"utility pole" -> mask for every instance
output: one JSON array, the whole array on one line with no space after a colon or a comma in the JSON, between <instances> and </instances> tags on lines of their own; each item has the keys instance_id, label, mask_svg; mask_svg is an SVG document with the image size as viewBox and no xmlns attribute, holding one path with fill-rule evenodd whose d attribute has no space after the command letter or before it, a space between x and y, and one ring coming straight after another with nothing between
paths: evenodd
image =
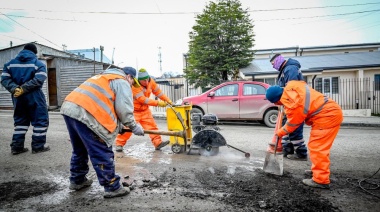
<instances>
[{"instance_id":1,"label":"utility pole","mask_svg":"<svg viewBox=\"0 0 380 212\"><path fill-rule=\"evenodd\" d=\"M186 53L184 54L183 54L185 70L186 72L188 69L188 54ZM189 96L189 88L188 79L186 79L186 96Z\"/></svg>"},{"instance_id":2,"label":"utility pole","mask_svg":"<svg viewBox=\"0 0 380 212\"><path fill-rule=\"evenodd\" d=\"M112 64L114 64L114 57L115 47L113 48L112 59Z\"/></svg>"},{"instance_id":3,"label":"utility pole","mask_svg":"<svg viewBox=\"0 0 380 212\"><path fill-rule=\"evenodd\" d=\"M95 74L96 70L95 72L96 58L96 51L95 47L93 47L94 57L94 73L92 74L96 75Z\"/></svg>"},{"instance_id":4,"label":"utility pole","mask_svg":"<svg viewBox=\"0 0 380 212\"><path fill-rule=\"evenodd\" d=\"M158 56L159 58L158 63L159 61L159 66L161 77L162 75L162 66L161 51L161 47L158 47L159 51Z\"/></svg>"},{"instance_id":5,"label":"utility pole","mask_svg":"<svg viewBox=\"0 0 380 212\"><path fill-rule=\"evenodd\" d=\"M100 62L103 63L103 55L104 47L100 45Z\"/></svg>"}]
</instances>

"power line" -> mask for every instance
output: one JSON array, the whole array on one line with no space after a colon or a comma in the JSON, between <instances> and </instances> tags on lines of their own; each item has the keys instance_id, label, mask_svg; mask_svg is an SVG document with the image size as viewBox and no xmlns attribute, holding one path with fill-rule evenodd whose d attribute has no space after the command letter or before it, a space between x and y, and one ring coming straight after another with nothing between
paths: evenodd
<instances>
[{"instance_id":1,"label":"power line","mask_svg":"<svg viewBox=\"0 0 380 212\"><path fill-rule=\"evenodd\" d=\"M258 22L263 21L263 22L268 21L276 21L297 19L304 19L319 18L328 17L341 16L358 14L367 13L379 12L380 10L380 9L375 9L377 10L360 11L356 12L344 13L327 15L315 16L298 17L288 18L268 19L254 20ZM117 12L80 12L83 13L88 13L115 14L134 15L146 15L161 14L165 15L166 14L172 14L170 15L179 14L189 14L187 13L137 13ZM67 21L80 22L88 22L86 21L71 20L59 19L43 18L22 16L18 15L6 15L2 13L0 13L6 16L18 17L29 18L33 18L51 20ZM280 9L283 10L292 10L290 9ZM302 8L297 8L300 9ZM265 10L268 11L270 10Z\"/></svg>"},{"instance_id":2,"label":"power line","mask_svg":"<svg viewBox=\"0 0 380 212\"><path fill-rule=\"evenodd\" d=\"M16 39L28 42L30 41L24 39L12 36L4 35L5 34L0 34L0 36L2 36Z\"/></svg>"},{"instance_id":3,"label":"power line","mask_svg":"<svg viewBox=\"0 0 380 212\"><path fill-rule=\"evenodd\" d=\"M361 11L357 12L344 13L328 15L316 16L297 17L289 18L270 19L254 20L257 21L273 21L290 20L307 19L314 18L329 17L340 16L349 15L365 13L372 12L379 12L380 10L380 9L376 9L378 10Z\"/></svg>"},{"instance_id":4,"label":"power line","mask_svg":"<svg viewBox=\"0 0 380 212\"><path fill-rule=\"evenodd\" d=\"M52 42L44 37L40 35L28 28L19 23L13 19L9 17L7 17L9 16L3 13L1 11L0 14L4 15L6 17L22 27L26 29L36 35L47 41L52 44L56 46L60 47L60 46Z\"/></svg>"},{"instance_id":5,"label":"power line","mask_svg":"<svg viewBox=\"0 0 380 212\"><path fill-rule=\"evenodd\" d=\"M159 12L120 12L98 11L63 11L41 10L36 10L36 11L53 13L60 12L74 13L85 14L107 14L124 15L122 14L129 15L173 15L194 14L198 14L202 12L161 12L159 8L158 7ZM310 7L288 8L271 9L251 10L247 10L247 12L270 12L274 11L301 10L318 9L329 8L350 7L357 6L369 5L380 4L380 2L373 2L371 3L352 4L338 5L327 6L315 7ZM9 8L0 8L0 9L15 10L20 10L24 11L27 9Z\"/></svg>"},{"instance_id":6,"label":"power line","mask_svg":"<svg viewBox=\"0 0 380 212\"><path fill-rule=\"evenodd\" d=\"M276 11L293 10L297 10L314 9L332 8L343 7L358 6L367 5L376 4L380 4L380 2L376 2L372 3L368 3L356 4L343 5L339 5L315 7L309 7L291 8L276 9L260 10L249 10L249 12L259 12Z\"/></svg>"},{"instance_id":7,"label":"power line","mask_svg":"<svg viewBox=\"0 0 380 212\"><path fill-rule=\"evenodd\" d=\"M59 19L49 18L33 17L29 16L15 15L10 15L8 14L9 17L27 18L34 18L38 19L53 20L61 21L76 22L88 22L86 21L80 21L72 19Z\"/></svg>"}]
</instances>

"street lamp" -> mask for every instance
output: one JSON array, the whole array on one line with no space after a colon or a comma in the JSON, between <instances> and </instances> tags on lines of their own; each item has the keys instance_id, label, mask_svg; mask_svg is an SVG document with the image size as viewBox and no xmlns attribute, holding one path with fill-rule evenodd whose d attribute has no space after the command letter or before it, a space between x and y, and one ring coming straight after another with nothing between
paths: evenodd
<instances>
[{"instance_id":1,"label":"street lamp","mask_svg":"<svg viewBox=\"0 0 380 212\"><path fill-rule=\"evenodd\" d=\"M186 53L183 54L184 62L184 70L187 71L188 67L188 54ZM186 81L186 96L189 96L189 86L187 78Z\"/></svg>"}]
</instances>

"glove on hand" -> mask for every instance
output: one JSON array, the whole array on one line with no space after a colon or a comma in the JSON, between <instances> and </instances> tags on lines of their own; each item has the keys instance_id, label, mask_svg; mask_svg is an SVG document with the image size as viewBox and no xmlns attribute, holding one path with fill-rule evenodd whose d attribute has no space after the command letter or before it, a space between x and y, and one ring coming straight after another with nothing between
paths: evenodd
<instances>
[{"instance_id":1,"label":"glove on hand","mask_svg":"<svg viewBox=\"0 0 380 212\"><path fill-rule=\"evenodd\" d=\"M134 128L132 129L131 129L133 134L139 136L144 136L144 131L141 125L140 124L136 124Z\"/></svg>"},{"instance_id":2,"label":"glove on hand","mask_svg":"<svg viewBox=\"0 0 380 212\"><path fill-rule=\"evenodd\" d=\"M167 103L163 101L158 101L158 105L156 106L162 107L166 107L167 105Z\"/></svg>"},{"instance_id":3,"label":"glove on hand","mask_svg":"<svg viewBox=\"0 0 380 212\"><path fill-rule=\"evenodd\" d=\"M19 88L16 88L14 93L14 97L18 97L22 95L24 92L22 88L21 87L17 87Z\"/></svg>"},{"instance_id":4,"label":"glove on hand","mask_svg":"<svg viewBox=\"0 0 380 212\"><path fill-rule=\"evenodd\" d=\"M280 138L281 138L286 135L284 132L285 131L277 130L276 135Z\"/></svg>"}]
</instances>

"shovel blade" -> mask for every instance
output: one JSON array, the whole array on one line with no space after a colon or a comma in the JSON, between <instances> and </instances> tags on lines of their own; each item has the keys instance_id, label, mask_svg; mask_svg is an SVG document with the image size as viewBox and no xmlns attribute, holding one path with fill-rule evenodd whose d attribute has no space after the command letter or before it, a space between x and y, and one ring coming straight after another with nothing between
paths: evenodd
<instances>
[{"instance_id":1,"label":"shovel blade","mask_svg":"<svg viewBox=\"0 0 380 212\"><path fill-rule=\"evenodd\" d=\"M275 154L267 151L264 163L263 171L271 174L283 176L283 154Z\"/></svg>"}]
</instances>

